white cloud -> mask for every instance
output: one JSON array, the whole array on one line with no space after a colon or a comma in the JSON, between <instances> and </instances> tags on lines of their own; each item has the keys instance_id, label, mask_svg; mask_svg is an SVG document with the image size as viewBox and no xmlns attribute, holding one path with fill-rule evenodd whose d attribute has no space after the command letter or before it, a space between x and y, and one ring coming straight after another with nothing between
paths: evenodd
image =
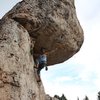
<instances>
[{"instance_id":1,"label":"white cloud","mask_svg":"<svg viewBox=\"0 0 100 100\"><path fill-rule=\"evenodd\" d=\"M78 15L82 20L81 21L85 19L86 21L87 19L87 21L92 19L93 18L97 15L98 11L100 8L99 4L100 6L100 0L76 0L76 7L78 14Z\"/></svg>"},{"instance_id":2,"label":"white cloud","mask_svg":"<svg viewBox=\"0 0 100 100\"><path fill-rule=\"evenodd\" d=\"M59 83L61 82L64 82L73 80L73 77L65 76L61 76L63 77L59 77L54 80Z\"/></svg>"},{"instance_id":3,"label":"white cloud","mask_svg":"<svg viewBox=\"0 0 100 100\"><path fill-rule=\"evenodd\" d=\"M80 99L81 100L85 97L85 95L89 96L90 100L96 100L97 95L96 97L97 94L94 93L96 92L93 92L86 87L88 86L83 86L74 84L74 81L73 84L62 84L55 81L56 82L48 82L46 79L43 84L45 85L45 87L46 93L51 94L49 95L54 96L54 94L56 94L60 96L64 93L67 99L70 100L76 100L78 96Z\"/></svg>"}]
</instances>

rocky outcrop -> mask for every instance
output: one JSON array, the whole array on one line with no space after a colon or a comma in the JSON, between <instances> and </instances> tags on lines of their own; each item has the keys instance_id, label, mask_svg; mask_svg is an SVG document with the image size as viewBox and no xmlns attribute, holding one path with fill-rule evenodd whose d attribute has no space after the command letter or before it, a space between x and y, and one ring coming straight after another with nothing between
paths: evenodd
<instances>
[{"instance_id":1,"label":"rocky outcrop","mask_svg":"<svg viewBox=\"0 0 100 100\"><path fill-rule=\"evenodd\" d=\"M34 60L33 53L40 53L40 49L41 47L45 47L47 49L48 53L48 65L52 65L55 64L60 63L68 59L78 52L83 42L83 32L81 27L76 16L76 13L74 4L74 0L23 0L23 1L16 4L14 8L7 13L0 21L0 74L0 100L45 100L45 94L42 83L43 82L37 83L36 76L36 72L34 68Z\"/></svg>"},{"instance_id":2,"label":"rocky outcrop","mask_svg":"<svg viewBox=\"0 0 100 100\"><path fill-rule=\"evenodd\" d=\"M25 28L28 32L31 37L35 40L34 53L39 53L41 47L45 47L49 53L48 58L48 65L50 65L60 63L66 60L75 54L80 48L83 42L83 32L77 19L76 14L74 3L74 0L24 0L16 5L13 9L4 16L3 19L12 19L17 22Z\"/></svg>"},{"instance_id":3,"label":"rocky outcrop","mask_svg":"<svg viewBox=\"0 0 100 100\"><path fill-rule=\"evenodd\" d=\"M30 52L31 43L30 42L30 38L28 33L26 29L17 22L11 19L7 20L3 20L0 25L0 61L0 100L45 100L45 96L43 96L44 92L42 84L38 84L35 77L35 73L33 68L34 64L33 57L31 53Z\"/></svg>"}]
</instances>

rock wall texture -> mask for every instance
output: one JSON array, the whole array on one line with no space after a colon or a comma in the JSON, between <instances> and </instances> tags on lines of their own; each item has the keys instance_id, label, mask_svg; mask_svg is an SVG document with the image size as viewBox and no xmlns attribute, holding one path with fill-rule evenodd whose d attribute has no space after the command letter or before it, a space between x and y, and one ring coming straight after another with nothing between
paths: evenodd
<instances>
[{"instance_id":1,"label":"rock wall texture","mask_svg":"<svg viewBox=\"0 0 100 100\"><path fill-rule=\"evenodd\" d=\"M45 47L47 49L48 53L48 65L58 64L59 63L63 62L71 57L76 53L78 52L83 42L83 31L81 27L77 18L74 4L74 0L23 0L14 6L0 21L0 100L46 100L45 96L45 92L42 83L43 82L37 83L36 74L34 67L34 60L33 53L40 53L40 49L41 47Z\"/></svg>"},{"instance_id":2,"label":"rock wall texture","mask_svg":"<svg viewBox=\"0 0 100 100\"><path fill-rule=\"evenodd\" d=\"M30 39L29 35L26 29L17 22L11 19L3 21L2 21L0 25L0 100L45 100L43 96L42 95L44 92L42 84L38 85L37 81L36 80L33 68L34 63L33 58L33 57L30 52L30 45L31 47Z\"/></svg>"}]
</instances>

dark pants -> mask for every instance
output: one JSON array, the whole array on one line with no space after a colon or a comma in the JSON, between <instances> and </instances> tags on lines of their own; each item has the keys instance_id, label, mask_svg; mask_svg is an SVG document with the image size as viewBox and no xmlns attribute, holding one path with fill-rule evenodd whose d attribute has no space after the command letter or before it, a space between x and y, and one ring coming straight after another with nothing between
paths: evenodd
<instances>
[{"instance_id":1,"label":"dark pants","mask_svg":"<svg viewBox=\"0 0 100 100\"><path fill-rule=\"evenodd\" d=\"M40 75L40 71L46 66L46 63L40 63L37 70L37 74Z\"/></svg>"}]
</instances>

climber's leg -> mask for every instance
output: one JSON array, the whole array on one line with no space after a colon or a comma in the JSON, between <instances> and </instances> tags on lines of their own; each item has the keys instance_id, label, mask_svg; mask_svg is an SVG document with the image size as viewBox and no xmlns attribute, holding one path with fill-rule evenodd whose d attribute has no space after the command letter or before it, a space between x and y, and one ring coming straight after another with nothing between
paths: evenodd
<instances>
[{"instance_id":1,"label":"climber's leg","mask_svg":"<svg viewBox=\"0 0 100 100\"><path fill-rule=\"evenodd\" d=\"M39 62L36 58L35 62L35 66L34 67L38 69L39 67Z\"/></svg>"},{"instance_id":2,"label":"climber's leg","mask_svg":"<svg viewBox=\"0 0 100 100\"><path fill-rule=\"evenodd\" d=\"M40 71L44 68L44 64L40 63L42 64L39 64L37 71L37 75L38 77L37 81L40 82L41 80L40 75Z\"/></svg>"}]
</instances>

